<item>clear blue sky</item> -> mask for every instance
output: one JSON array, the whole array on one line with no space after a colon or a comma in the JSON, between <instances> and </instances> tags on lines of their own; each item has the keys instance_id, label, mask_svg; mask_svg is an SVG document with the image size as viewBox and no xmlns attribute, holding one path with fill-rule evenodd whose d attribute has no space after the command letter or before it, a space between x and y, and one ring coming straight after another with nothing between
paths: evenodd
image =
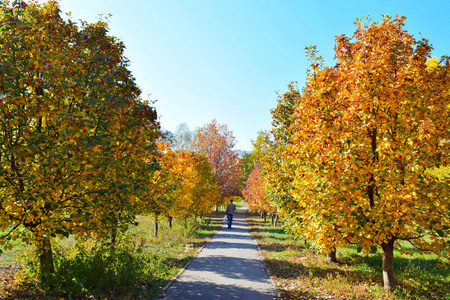
<instances>
[{"instance_id":1,"label":"clear blue sky","mask_svg":"<svg viewBox=\"0 0 450 300\"><path fill-rule=\"evenodd\" d=\"M284 92L289 81L297 81L303 86L308 64L304 54L304 47L316 44L328 65L333 65L335 36L341 34L352 35L355 29L354 22L358 18L369 15L374 20L379 20L382 14L407 16L406 29L417 38L427 38L434 46L434 56L450 55L450 0L430 1L409 0L405 1L344 1L221 0L61 0L60 5L62 12L72 12L72 19L94 22L99 14L112 14L110 21L110 34L120 38L127 48L126 55L131 62L130 68L136 78L145 98L151 93L150 99L157 100L156 106L163 128L174 131L177 125L186 122L192 130L216 118L219 123L227 125L237 139L236 149L251 150L250 139L255 139L259 130L270 129L271 123L270 109L276 106L276 91Z\"/></svg>"}]
</instances>

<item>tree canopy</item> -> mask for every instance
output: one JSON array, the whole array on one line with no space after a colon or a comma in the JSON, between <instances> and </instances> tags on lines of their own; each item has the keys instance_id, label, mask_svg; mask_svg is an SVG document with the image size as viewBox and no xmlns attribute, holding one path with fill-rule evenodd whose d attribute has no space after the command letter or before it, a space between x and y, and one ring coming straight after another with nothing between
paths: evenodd
<instances>
[{"instance_id":1,"label":"tree canopy","mask_svg":"<svg viewBox=\"0 0 450 300\"><path fill-rule=\"evenodd\" d=\"M0 241L8 246L9 241L16 238L35 243L38 249L43 273L52 271L51 238L55 236L65 236L103 230L116 220L117 211L124 208L131 209L132 203L123 195L132 191L131 186L137 187L145 174L153 171L157 166L151 158L156 152L155 140L160 135L156 112L147 102L139 99L139 90L128 68L128 60L123 56L124 45L114 37L108 35L107 23L101 21L91 24L83 22L78 26L70 20L62 20L57 2L50 1L42 5L17 1L10 5L6 0L0 4L0 174L0 229L7 231ZM17 230L23 226L27 230Z\"/></svg>"},{"instance_id":2,"label":"tree canopy","mask_svg":"<svg viewBox=\"0 0 450 300\"><path fill-rule=\"evenodd\" d=\"M277 117L286 111L286 118L275 119L275 124L286 124L288 128L288 145L285 152L287 164L293 164L295 170L291 194L299 215L298 232L305 234L321 249L327 250L353 242L366 250L377 244L383 251L383 269L385 288L390 289L395 285L392 267L394 245L399 240L406 240L418 248L444 255L449 243L450 218L448 211L450 200L448 193L448 180L440 180L430 172L431 168L449 164L450 133L448 129L450 78L448 57L442 57L437 65L429 66L432 47L426 39L417 40L403 28L405 17L393 18L386 16L379 22L373 22L362 19L356 22L357 30L351 38L341 35L336 38L336 66L326 68L314 47L309 49L308 53L312 61L305 87L294 102L293 113L291 109L281 111ZM276 131L284 126L275 126Z\"/></svg>"},{"instance_id":3,"label":"tree canopy","mask_svg":"<svg viewBox=\"0 0 450 300\"><path fill-rule=\"evenodd\" d=\"M242 163L238 156L233 149L235 145L235 139L231 131L229 131L226 125L218 124L215 119L210 123L205 125L198 130L194 143L194 150L205 155L210 163L218 182L218 184L222 199L233 196L238 196L241 194L243 174Z\"/></svg>"}]
</instances>

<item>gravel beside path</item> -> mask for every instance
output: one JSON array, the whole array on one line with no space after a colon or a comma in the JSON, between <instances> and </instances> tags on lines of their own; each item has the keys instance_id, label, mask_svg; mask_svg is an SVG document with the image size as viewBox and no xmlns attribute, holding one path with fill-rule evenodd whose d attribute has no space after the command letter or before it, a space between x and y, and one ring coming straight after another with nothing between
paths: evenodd
<instances>
[{"instance_id":1,"label":"gravel beside path","mask_svg":"<svg viewBox=\"0 0 450 300\"><path fill-rule=\"evenodd\" d=\"M256 243L249 233L247 224L244 217L245 207L237 211L234 215L232 228L228 229L226 225L215 235L177 280L160 298L169 300L196 299L223 299L272 300L274 292L272 282L264 268L258 252Z\"/></svg>"}]
</instances>

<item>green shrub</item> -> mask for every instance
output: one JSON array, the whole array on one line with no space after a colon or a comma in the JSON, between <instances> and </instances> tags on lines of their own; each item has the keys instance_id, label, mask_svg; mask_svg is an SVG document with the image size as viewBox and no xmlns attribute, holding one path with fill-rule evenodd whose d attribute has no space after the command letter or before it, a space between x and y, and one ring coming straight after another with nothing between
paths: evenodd
<instances>
[{"instance_id":1,"label":"green shrub","mask_svg":"<svg viewBox=\"0 0 450 300\"><path fill-rule=\"evenodd\" d=\"M101 243L88 250L82 244L78 244L71 250L75 252L71 255L67 255L67 250L59 249L55 249L54 257L55 263L55 273L52 280L47 284L50 289L50 293L72 297L79 297L89 295L96 297L119 297L131 292L136 289L136 284L149 280L151 275L146 267L146 263L150 260L143 255L143 249L141 245L135 246L132 242L128 241L117 244L117 246L113 247L107 243Z\"/></svg>"}]
</instances>

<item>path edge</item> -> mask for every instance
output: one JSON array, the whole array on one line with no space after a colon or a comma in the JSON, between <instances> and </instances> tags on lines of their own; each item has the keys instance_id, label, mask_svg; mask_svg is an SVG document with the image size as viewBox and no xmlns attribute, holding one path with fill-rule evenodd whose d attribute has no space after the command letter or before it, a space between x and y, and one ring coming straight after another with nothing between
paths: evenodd
<instances>
[{"instance_id":1,"label":"path edge","mask_svg":"<svg viewBox=\"0 0 450 300\"><path fill-rule=\"evenodd\" d=\"M213 238L217 235L220 230L222 230L223 224L222 226L214 235L209 238L207 242L203 245L191 259L176 273L170 280L159 292L155 297L155 299L161 299L165 296L165 292L169 289L172 284L177 281L177 280L185 271L189 266L197 257L201 252Z\"/></svg>"},{"instance_id":2,"label":"path edge","mask_svg":"<svg viewBox=\"0 0 450 300\"><path fill-rule=\"evenodd\" d=\"M253 239L256 245L257 251L258 249L258 254L261 259L262 264L264 269L267 273L269 278L270 283L272 287L273 295L271 296L276 297L273 299L279 299L277 298L277 294L278 294L276 285L275 280L269 267L265 260L264 255L263 255L260 247L254 235L249 232L250 236L252 236ZM247 228L248 226L247 215L245 215L245 221L247 224ZM250 213L248 211L248 209L246 213Z\"/></svg>"}]
</instances>

